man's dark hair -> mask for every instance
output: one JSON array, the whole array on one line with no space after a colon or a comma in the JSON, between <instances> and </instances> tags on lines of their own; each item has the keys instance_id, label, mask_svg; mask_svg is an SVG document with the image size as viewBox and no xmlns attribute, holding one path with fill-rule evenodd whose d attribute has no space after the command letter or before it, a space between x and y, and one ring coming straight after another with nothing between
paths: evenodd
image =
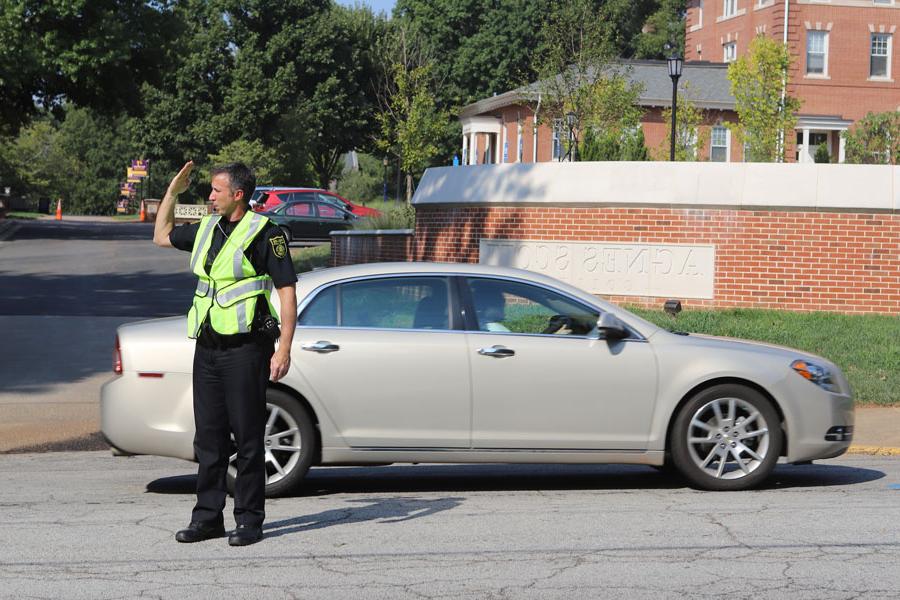
<instances>
[{"instance_id":1,"label":"man's dark hair","mask_svg":"<svg viewBox=\"0 0 900 600\"><path fill-rule=\"evenodd\" d=\"M248 203L256 187L256 178L254 172L244 164L239 162L224 165L214 168L211 172L211 178L223 173L228 175L230 180L230 185L233 193L240 189L244 191L243 201Z\"/></svg>"}]
</instances>

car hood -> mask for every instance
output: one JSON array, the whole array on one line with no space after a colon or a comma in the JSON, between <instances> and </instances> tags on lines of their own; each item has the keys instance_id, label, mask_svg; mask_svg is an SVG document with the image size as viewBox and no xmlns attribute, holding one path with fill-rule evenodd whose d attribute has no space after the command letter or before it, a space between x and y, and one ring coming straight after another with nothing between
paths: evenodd
<instances>
[{"instance_id":1,"label":"car hood","mask_svg":"<svg viewBox=\"0 0 900 600\"><path fill-rule=\"evenodd\" d=\"M697 334L682 335L671 333L669 335L676 335L682 339L684 343L711 349L732 350L797 359L808 359L826 363L833 366L831 362L820 356L790 347L744 339Z\"/></svg>"}]
</instances>

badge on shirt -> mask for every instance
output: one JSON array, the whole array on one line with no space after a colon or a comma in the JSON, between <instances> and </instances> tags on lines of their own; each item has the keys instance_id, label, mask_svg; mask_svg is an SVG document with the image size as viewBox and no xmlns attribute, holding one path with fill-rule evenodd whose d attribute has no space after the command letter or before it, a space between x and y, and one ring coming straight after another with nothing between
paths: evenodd
<instances>
[{"instance_id":1,"label":"badge on shirt","mask_svg":"<svg viewBox=\"0 0 900 600\"><path fill-rule=\"evenodd\" d=\"M269 241L272 247L273 252L277 258L281 259L285 257L287 253L287 245L286 238L282 235L270 237Z\"/></svg>"}]
</instances>

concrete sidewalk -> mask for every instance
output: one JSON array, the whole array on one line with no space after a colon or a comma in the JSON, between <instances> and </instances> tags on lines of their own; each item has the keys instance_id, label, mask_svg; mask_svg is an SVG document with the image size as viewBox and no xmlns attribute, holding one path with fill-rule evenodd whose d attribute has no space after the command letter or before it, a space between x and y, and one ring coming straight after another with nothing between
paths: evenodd
<instances>
[{"instance_id":1,"label":"concrete sidewalk","mask_svg":"<svg viewBox=\"0 0 900 600\"><path fill-rule=\"evenodd\" d=\"M853 444L850 449L851 453L879 454L900 456L900 407L857 407L856 412L856 420L854 430Z\"/></svg>"}]
</instances>

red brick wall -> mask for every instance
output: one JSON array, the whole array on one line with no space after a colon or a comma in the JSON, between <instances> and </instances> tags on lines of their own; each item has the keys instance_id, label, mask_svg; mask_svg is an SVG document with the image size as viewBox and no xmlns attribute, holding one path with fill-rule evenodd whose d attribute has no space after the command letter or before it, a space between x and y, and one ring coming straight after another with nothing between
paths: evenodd
<instances>
[{"instance_id":1,"label":"red brick wall","mask_svg":"<svg viewBox=\"0 0 900 600\"><path fill-rule=\"evenodd\" d=\"M403 234L399 233L369 233L361 234L355 231L353 235L339 234L331 236L332 241L330 266L336 266L365 263L405 261L412 260L413 250L413 237L412 232Z\"/></svg>"},{"instance_id":2,"label":"red brick wall","mask_svg":"<svg viewBox=\"0 0 900 600\"><path fill-rule=\"evenodd\" d=\"M900 313L900 215L847 212L756 211L752 210L533 206L419 206L412 260L454 262L478 262L480 238L540 240L692 244L715 244L716 252L715 296L713 300L684 300L685 306L775 308L800 311L818 310L851 313ZM658 306L666 299L630 297L609 297L613 301Z\"/></svg>"}]
</instances>

